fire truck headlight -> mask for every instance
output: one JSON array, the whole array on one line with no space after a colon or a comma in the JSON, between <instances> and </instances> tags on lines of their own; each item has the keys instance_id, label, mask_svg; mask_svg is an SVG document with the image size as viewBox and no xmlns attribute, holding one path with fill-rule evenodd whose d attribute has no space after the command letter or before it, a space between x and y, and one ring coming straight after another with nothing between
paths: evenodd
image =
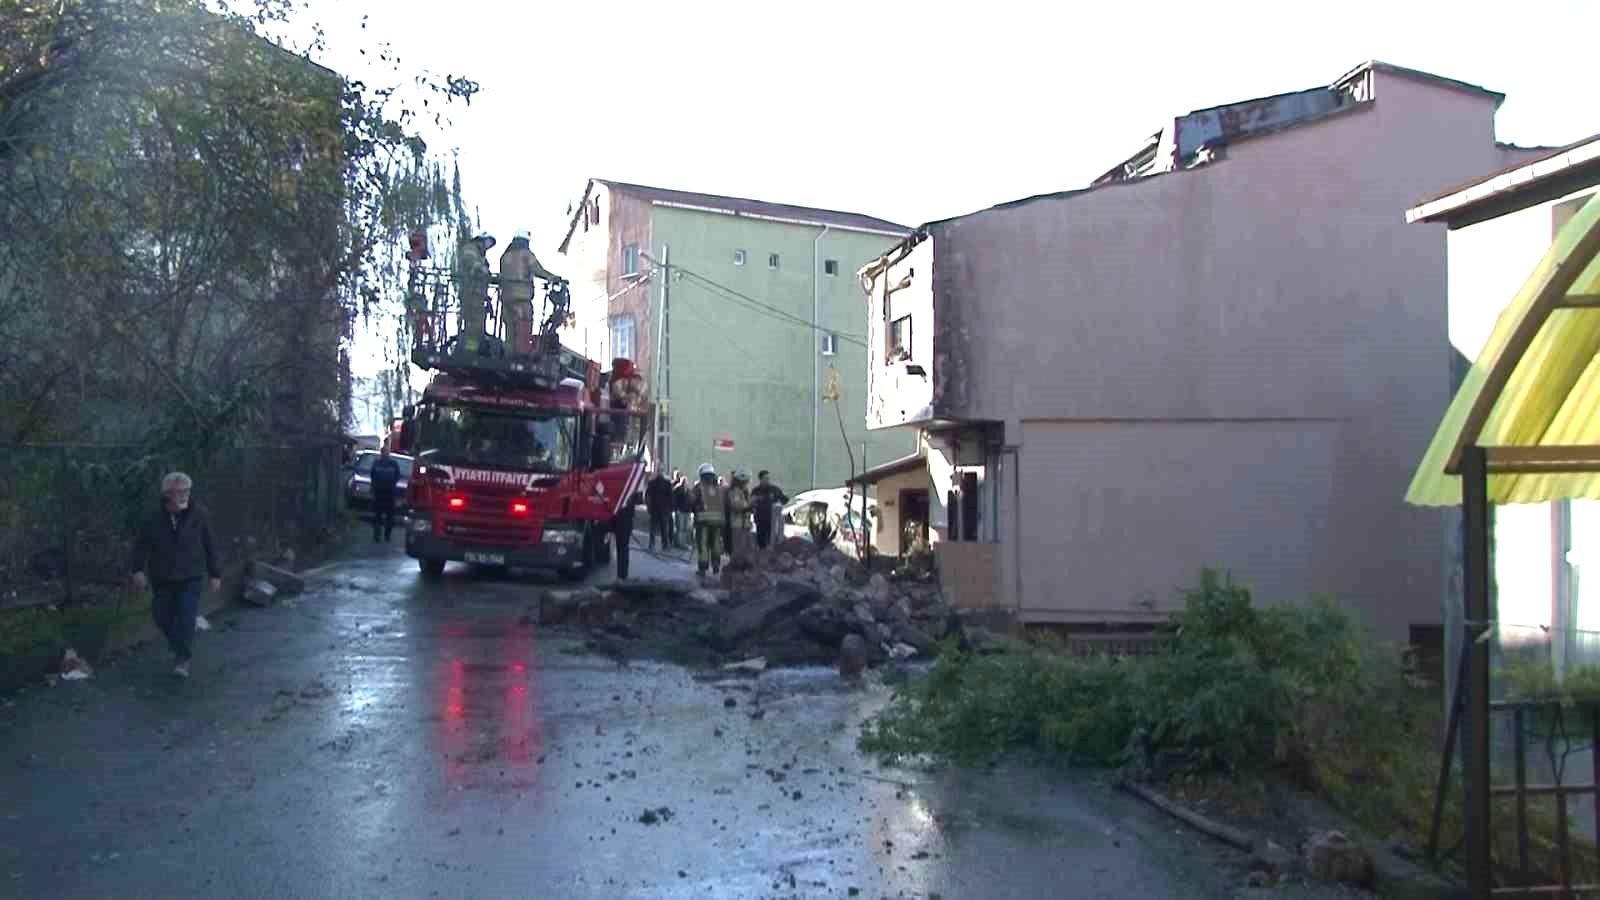
<instances>
[{"instance_id":1,"label":"fire truck headlight","mask_svg":"<svg viewBox=\"0 0 1600 900\"><path fill-rule=\"evenodd\" d=\"M581 542L582 536L580 532L574 529L562 527L547 527L543 532L542 539L544 543L575 545Z\"/></svg>"},{"instance_id":2,"label":"fire truck headlight","mask_svg":"<svg viewBox=\"0 0 1600 900\"><path fill-rule=\"evenodd\" d=\"M413 517L410 521L409 527L411 531L420 533L430 531L432 526L432 522L431 518L425 517Z\"/></svg>"}]
</instances>

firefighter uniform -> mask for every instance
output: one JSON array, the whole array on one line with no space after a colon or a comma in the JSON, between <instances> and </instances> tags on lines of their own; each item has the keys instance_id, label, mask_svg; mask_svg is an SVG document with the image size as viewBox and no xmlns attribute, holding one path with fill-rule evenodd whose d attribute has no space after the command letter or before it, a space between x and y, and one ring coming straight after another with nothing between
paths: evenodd
<instances>
[{"instance_id":1,"label":"firefighter uniform","mask_svg":"<svg viewBox=\"0 0 1600 900\"><path fill-rule=\"evenodd\" d=\"M695 516L695 527L697 542L697 570L703 576L709 566L714 573L720 573L722 548L721 538L725 514L725 491L716 481L715 473L705 471L710 465L702 467L699 481L690 491L690 507Z\"/></svg>"},{"instance_id":2,"label":"firefighter uniform","mask_svg":"<svg viewBox=\"0 0 1600 900\"><path fill-rule=\"evenodd\" d=\"M748 474L741 470L736 471L732 483L726 490L728 516L727 520L731 531L731 542L727 552L731 557L736 556L747 549L750 542L752 523L752 504L748 481Z\"/></svg>"},{"instance_id":3,"label":"firefighter uniform","mask_svg":"<svg viewBox=\"0 0 1600 900\"><path fill-rule=\"evenodd\" d=\"M526 230L518 232L500 258L499 272L502 325L502 336L508 348L520 353L531 352L534 317L535 277L558 282L558 277L543 267L529 246L530 235Z\"/></svg>"},{"instance_id":4,"label":"firefighter uniform","mask_svg":"<svg viewBox=\"0 0 1600 900\"><path fill-rule=\"evenodd\" d=\"M461 323L458 343L460 351L477 356L485 331L487 293L491 273L486 251L494 245L494 238L486 234L480 234L459 244L456 260L456 277L460 290L461 306L460 311Z\"/></svg>"}]
</instances>

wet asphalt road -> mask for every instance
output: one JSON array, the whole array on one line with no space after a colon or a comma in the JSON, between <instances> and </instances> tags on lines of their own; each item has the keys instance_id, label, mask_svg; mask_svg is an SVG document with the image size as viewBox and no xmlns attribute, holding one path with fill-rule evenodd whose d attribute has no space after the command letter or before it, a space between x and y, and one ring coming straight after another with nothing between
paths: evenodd
<instances>
[{"instance_id":1,"label":"wet asphalt road","mask_svg":"<svg viewBox=\"0 0 1600 900\"><path fill-rule=\"evenodd\" d=\"M1243 860L1091 778L1019 768L936 773L881 769L854 749L861 721L887 699L882 687L849 688L829 670L772 671L753 678L617 662L583 653L581 636L518 623L539 576L491 576L452 564L441 584L426 585L399 549L356 545L343 561L317 571L295 607L225 611L198 640L192 681L171 680L163 650L150 645L80 681L29 691L0 707L0 895L22 897L846 897L1032 898L1037 897L1229 897L1243 884ZM635 577L684 576L688 568L636 554Z\"/></svg>"}]
</instances>

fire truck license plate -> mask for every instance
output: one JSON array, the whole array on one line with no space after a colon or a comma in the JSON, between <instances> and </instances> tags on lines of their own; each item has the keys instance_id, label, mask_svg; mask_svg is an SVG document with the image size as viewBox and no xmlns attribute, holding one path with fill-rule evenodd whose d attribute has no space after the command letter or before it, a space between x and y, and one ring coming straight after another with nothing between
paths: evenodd
<instances>
[{"instance_id":1,"label":"fire truck license plate","mask_svg":"<svg viewBox=\"0 0 1600 900\"><path fill-rule=\"evenodd\" d=\"M494 565L505 565L505 558L504 554L492 553L468 552L465 555L465 562L472 563Z\"/></svg>"}]
</instances>

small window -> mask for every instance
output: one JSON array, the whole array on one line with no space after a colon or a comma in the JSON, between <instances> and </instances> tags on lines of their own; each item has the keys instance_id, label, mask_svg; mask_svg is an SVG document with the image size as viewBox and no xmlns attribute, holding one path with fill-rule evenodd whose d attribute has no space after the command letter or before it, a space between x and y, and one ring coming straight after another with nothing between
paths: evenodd
<instances>
[{"instance_id":1,"label":"small window","mask_svg":"<svg viewBox=\"0 0 1600 900\"><path fill-rule=\"evenodd\" d=\"M838 264L837 260L828 259L824 261L824 271L827 276L837 276Z\"/></svg>"},{"instance_id":2,"label":"small window","mask_svg":"<svg viewBox=\"0 0 1600 900\"><path fill-rule=\"evenodd\" d=\"M891 364L911 359L912 339L912 318L908 315L894 320L891 324L889 339L889 349L887 362Z\"/></svg>"},{"instance_id":3,"label":"small window","mask_svg":"<svg viewBox=\"0 0 1600 900\"><path fill-rule=\"evenodd\" d=\"M832 356L836 354L837 350L837 335L833 333L823 333L822 342L822 354L825 356Z\"/></svg>"},{"instance_id":4,"label":"small window","mask_svg":"<svg viewBox=\"0 0 1600 900\"><path fill-rule=\"evenodd\" d=\"M779 268L780 259L779 254L774 253L769 254L768 265L769 269L775 270Z\"/></svg>"},{"instance_id":5,"label":"small window","mask_svg":"<svg viewBox=\"0 0 1600 900\"><path fill-rule=\"evenodd\" d=\"M745 265L746 259L746 252L741 249L736 249L734 252L734 266L741 266Z\"/></svg>"},{"instance_id":6,"label":"small window","mask_svg":"<svg viewBox=\"0 0 1600 900\"><path fill-rule=\"evenodd\" d=\"M610 325L611 355L614 358L618 357L630 359L634 359L634 323L632 319L627 317L621 317L612 320Z\"/></svg>"},{"instance_id":7,"label":"small window","mask_svg":"<svg viewBox=\"0 0 1600 900\"><path fill-rule=\"evenodd\" d=\"M624 246L622 254L622 263L623 275L634 275L638 273L639 269L639 252L637 244L629 244Z\"/></svg>"},{"instance_id":8,"label":"small window","mask_svg":"<svg viewBox=\"0 0 1600 900\"><path fill-rule=\"evenodd\" d=\"M598 198L594 198L591 205L593 222L597 227L600 223L600 207Z\"/></svg>"}]
</instances>

